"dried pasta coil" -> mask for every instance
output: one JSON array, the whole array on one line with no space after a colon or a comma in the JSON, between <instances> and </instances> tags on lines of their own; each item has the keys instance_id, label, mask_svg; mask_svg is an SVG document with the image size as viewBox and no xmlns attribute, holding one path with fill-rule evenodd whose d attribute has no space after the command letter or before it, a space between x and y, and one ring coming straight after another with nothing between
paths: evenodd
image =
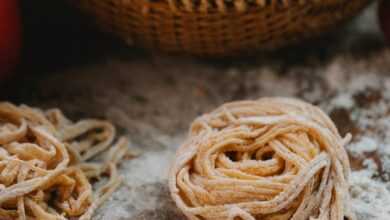
<instances>
[{"instance_id":1,"label":"dried pasta coil","mask_svg":"<svg viewBox=\"0 0 390 220\"><path fill-rule=\"evenodd\" d=\"M192 220L205 219L212 220L286 220L327 219L332 220L355 219L350 207L348 176L350 172L349 160L344 147L352 136L341 137L330 118L317 107L295 99L283 98L263 98L255 101L242 101L225 104L217 109L196 119L192 124L189 136L185 142L178 150L170 172L169 183L172 198L187 217Z\"/></svg>"}]
</instances>

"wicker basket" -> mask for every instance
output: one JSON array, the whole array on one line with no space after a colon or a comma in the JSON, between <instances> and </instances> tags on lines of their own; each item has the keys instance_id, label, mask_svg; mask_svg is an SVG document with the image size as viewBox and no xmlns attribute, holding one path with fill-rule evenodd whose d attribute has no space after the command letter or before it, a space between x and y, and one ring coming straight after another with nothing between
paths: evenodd
<instances>
[{"instance_id":1,"label":"wicker basket","mask_svg":"<svg viewBox=\"0 0 390 220\"><path fill-rule=\"evenodd\" d=\"M191 54L211 56L229 56L258 49L273 49L317 35L330 29L341 22L356 14L372 0L70 0L75 4L88 13L95 17L98 24L105 30L114 33L129 43L140 45L147 48L158 49L170 52L182 52Z\"/></svg>"}]
</instances>

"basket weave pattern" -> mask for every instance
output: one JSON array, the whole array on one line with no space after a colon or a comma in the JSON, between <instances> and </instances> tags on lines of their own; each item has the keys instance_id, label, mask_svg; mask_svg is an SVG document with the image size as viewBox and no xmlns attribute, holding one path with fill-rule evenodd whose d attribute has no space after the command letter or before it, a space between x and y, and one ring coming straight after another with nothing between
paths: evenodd
<instances>
[{"instance_id":1,"label":"basket weave pattern","mask_svg":"<svg viewBox=\"0 0 390 220\"><path fill-rule=\"evenodd\" d=\"M372 0L71 0L85 11L97 18L97 22L104 30L112 32L128 42L150 48L156 48L170 52L184 52L199 55L219 56L232 55L244 51L251 51L257 49L272 49L316 35L329 30L337 24L354 15L366 6Z\"/></svg>"}]
</instances>

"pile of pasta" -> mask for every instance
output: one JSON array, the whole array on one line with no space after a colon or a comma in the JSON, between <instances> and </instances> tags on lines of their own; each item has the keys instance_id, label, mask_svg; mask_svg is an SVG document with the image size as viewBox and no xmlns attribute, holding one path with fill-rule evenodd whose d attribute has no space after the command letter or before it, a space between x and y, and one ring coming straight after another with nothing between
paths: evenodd
<instances>
[{"instance_id":1,"label":"pile of pasta","mask_svg":"<svg viewBox=\"0 0 390 220\"><path fill-rule=\"evenodd\" d=\"M111 194L120 185L122 177L117 173L117 163L128 154L128 140L122 137L115 141L115 128L108 122L90 119L73 122L66 118L59 109L45 111L23 105L19 106L3 102L0 105L0 219L4 220L13 219L26 220L30 219L45 220L79 219L84 220L91 219L94 212ZM99 188L95 189L91 182L98 180L102 176L108 177L104 184ZM99 160L94 159L105 150L104 157Z\"/></svg>"},{"instance_id":2,"label":"pile of pasta","mask_svg":"<svg viewBox=\"0 0 390 220\"><path fill-rule=\"evenodd\" d=\"M193 122L188 139L178 150L170 173L169 184L172 198L187 217L192 220L309 220L331 220L356 219L351 209L348 178L350 173L349 159L344 147L351 139L350 135L342 138L330 118L317 107L296 99L282 98L263 98L255 101L242 101L225 104L214 111L198 118Z\"/></svg>"}]
</instances>

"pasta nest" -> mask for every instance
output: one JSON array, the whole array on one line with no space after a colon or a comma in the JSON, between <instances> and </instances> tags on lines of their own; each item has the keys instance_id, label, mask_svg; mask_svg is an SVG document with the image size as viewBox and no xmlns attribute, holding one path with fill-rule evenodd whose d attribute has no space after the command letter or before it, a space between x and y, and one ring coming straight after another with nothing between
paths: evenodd
<instances>
[{"instance_id":1,"label":"pasta nest","mask_svg":"<svg viewBox=\"0 0 390 220\"><path fill-rule=\"evenodd\" d=\"M209 220L304 220L308 219L329 220L355 219L350 204L348 177L350 173L350 166L348 157L344 147L351 139L351 135L342 138L334 124L326 114L317 107L295 99L283 98L263 98L255 101L242 101L225 104L217 109L196 119L191 126L189 137L178 150L170 172L169 183L172 198L187 217L192 220L204 219Z\"/></svg>"},{"instance_id":2,"label":"pasta nest","mask_svg":"<svg viewBox=\"0 0 390 220\"><path fill-rule=\"evenodd\" d=\"M110 195L119 185L122 178L118 175L116 165L121 158L128 154L128 139L121 137L114 145L115 129L109 122L90 119L80 121L75 123L66 118L59 109L44 111L23 105L19 106L4 102L0 104L0 220L15 219L24 220L28 219L47 220L78 219L83 220L91 219L94 212ZM92 182L103 175L109 175L108 181L99 188L94 189ZM109 148L101 162L91 162L90 160Z\"/></svg>"}]
</instances>

